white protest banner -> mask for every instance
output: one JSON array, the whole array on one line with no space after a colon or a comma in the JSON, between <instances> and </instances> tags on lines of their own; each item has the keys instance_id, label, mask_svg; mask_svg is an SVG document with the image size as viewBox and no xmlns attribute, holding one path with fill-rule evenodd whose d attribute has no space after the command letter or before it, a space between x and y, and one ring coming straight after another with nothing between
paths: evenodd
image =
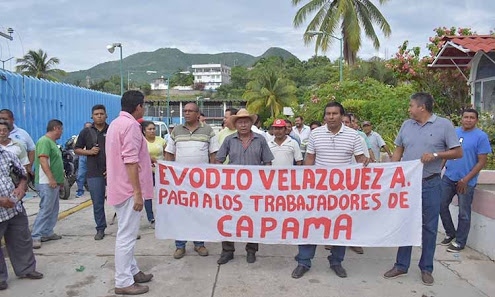
<instances>
[{"instance_id":1,"label":"white protest banner","mask_svg":"<svg viewBox=\"0 0 495 297\"><path fill-rule=\"evenodd\" d=\"M421 193L422 189L422 163L418 160L404 162L371 164L364 168L361 164L333 167L305 166L282 167L268 166L246 166L199 164L184 164L160 161L156 173L156 238L169 239L203 241L230 241L281 244L321 244L367 246L417 246L421 244L422 217Z\"/></svg>"}]
</instances>

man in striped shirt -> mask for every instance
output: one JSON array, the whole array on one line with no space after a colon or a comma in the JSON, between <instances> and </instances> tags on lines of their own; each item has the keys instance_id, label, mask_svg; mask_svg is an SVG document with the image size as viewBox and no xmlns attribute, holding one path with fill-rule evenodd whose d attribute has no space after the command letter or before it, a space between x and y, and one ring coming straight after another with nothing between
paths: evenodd
<instances>
[{"instance_id":1,"label":"man in striped shirt","mask_svg":"<svg viewBox=\"0 0 495 297\"><path fill-rule=\"evenodd\" d=\"M366 164L366 159L363 153L363 148L360 137L355 130L348 127L342 124L342 117L345 113L343 106L337 102L330 102L325 106L324 119L326 124L311 131L308 143L304 165L329 166L351 164L354 156L357 162ZM292 278L300 278L311 268L311 259L315 256L316 245L300 245L298 254L296 258L298 265L292 273ZM341 263L344 259L346 246L333 246L329 258L331 268L339 277L346 278L347 274Z\"/></svg>"}]
</instances>

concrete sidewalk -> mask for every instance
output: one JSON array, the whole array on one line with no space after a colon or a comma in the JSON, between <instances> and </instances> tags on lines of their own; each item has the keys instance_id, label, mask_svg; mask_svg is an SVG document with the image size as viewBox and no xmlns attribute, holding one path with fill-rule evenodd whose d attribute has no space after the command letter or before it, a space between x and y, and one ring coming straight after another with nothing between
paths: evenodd
<instances>
[{"instance_id":1,"label":"concrete sidewalk","mask_svg":"<svg viewBox=\"0 0 495 297\"><path fill-rule=\"evenodd\" d=\"M143 212L141 232L142 239L137 242L136 257L142 271L154 273L155 277L149 284L150 292L146 296L258 296L262 297L287 296L427 296L495 296L495 263L481 254L469 249L457 254L445 253L445 247L437 246L434 277L436 282L432 287L423 286L417 266L421 250L415 247L409 275L388 281L381 276L394 264L396 248L365 248L365 255L358 255L348 249L343 265L347 270L349 277L341 280L330 270L327 259L328 252L319 246L312 268L303 278L296 280L289 276L297 264L294 259L297 252L297 246L281 245L260 245L257 262L253 264L246 264L244 246L238 243L234 260L222 266L216 264L221 248L220 243L206 243L211 256L199 257L193 250L192 243L188 243L186 256L178 261L172 257L175 247L173 240L157 240L154 236L154 230L150 229ZM42 248L35 250L38 270L46 276L41 280L16 279L9 262L9 289L1 292L2 296L114 296L114 248L117 225L109 225L106 231L107 236L101 241L95 241L93 237L95 233L92 207L87 207L59 221L55 231L63 236L62 240L43 243ZM80 198L61 201L61 212L88 200L87 195ZM39 198L31 198L25 202L32 223ZM107 206L107 223L112 219L113 209ZM81 266L85 269L79 272L75 270Z\"/></svg>"}]
</instances>

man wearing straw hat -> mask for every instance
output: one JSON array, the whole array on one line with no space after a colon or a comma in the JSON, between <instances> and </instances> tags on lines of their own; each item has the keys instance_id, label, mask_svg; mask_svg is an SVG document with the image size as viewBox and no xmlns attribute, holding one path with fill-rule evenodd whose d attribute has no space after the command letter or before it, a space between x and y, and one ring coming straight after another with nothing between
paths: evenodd
<instances>
[{"instance_id":1,"label":"man wearing straw hat","mask_svg":"<svg viewBox=\"0 0 495 297\"><path fill-rule=\"evenodd\" d=\"M229 164L238 165L271 165L272 161L274 157L263 135L252 132L251 127L256 119L256 115L250 115L246 109L240 109L237 114L229 117L230 125L236 128L237 132L227 137L224 141L216 155L216 160L217 164L221 164L229 157ZM234 242L223 241L222 244L222 252L217 264L225 264L233 259L233 255L235 250ZM255 254L258 249L258 243L246 243L247 263L253 263L257 260Z\"/></svg>"}]
</instances>

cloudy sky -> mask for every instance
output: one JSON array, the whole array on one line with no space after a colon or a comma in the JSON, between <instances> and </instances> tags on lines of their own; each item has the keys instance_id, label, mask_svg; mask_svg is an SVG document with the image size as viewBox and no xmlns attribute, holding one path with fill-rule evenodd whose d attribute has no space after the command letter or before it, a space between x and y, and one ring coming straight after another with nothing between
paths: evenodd
<instances>
[{"instance_id":1,"label":"cloudy sky","mask_svg":"<svg viewBox=\"0 0 495 297\"><path fill-rule=\"evenodd\" d=\"M109 54L104 47L113 42L123 43L124 57L142 51L152 51L164 47L175 47L187 53L215 53L233 51L248 53L257 56L273 46L285 48L301 59L307 59L314 54L314 45L305 46L301 38L305 26L295 29L291 23L298 8L291 5L291 0L166 0L158 1L98 0L75 1L63 0L1 0L0 5L0 30L5 33L8 27L14 28L14 42L0 37L0 59L5 60L13 56L18 58L30 49L42 49L61 60L60 68L71 71L89 68L101 62L118 59L117 53ZM478 34L488 34L489 30L495 28L495 0L391 0L380 8L392 27L392 37L381 39L381 49L376 51L369 40L364 40L359 56L366 59L375 55L392 55L403 41L408 39L411 46L420 46L424 48L429 36L434 36L433 28L440 26L472 27ZM326 54L333 59L339 56L338 42ZM5 63L5 69L13 69L15 64L12 60Z\"/></svg>"}]
</instances>

